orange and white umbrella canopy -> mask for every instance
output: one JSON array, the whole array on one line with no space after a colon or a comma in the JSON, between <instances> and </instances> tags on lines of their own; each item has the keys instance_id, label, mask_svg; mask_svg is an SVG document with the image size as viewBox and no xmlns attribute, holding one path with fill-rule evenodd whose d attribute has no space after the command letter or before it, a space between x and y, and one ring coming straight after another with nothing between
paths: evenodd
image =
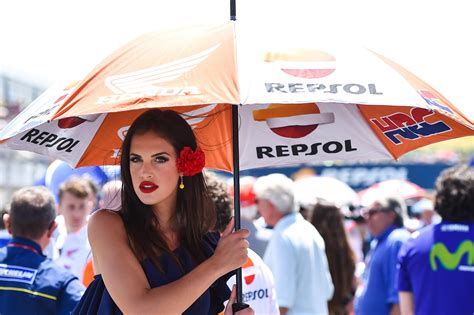
<instances>
[{"instance_id":1,"label":"orange and white umbrella canopy","mask_svg":"<svg viewBox=\"0 0 474 315\"><path fill-rule=\"evenodd\" d=\"M231 106L239 105L239 151L241 169L333 160L359 160L396 159L407 152L438 141L474 135L474 124L440 94L423 81L392 61L367 49L340 48L329 45L317 45L318 39L309 37L306 47L294 47L280 43L278 47L239 29L233 21L222 24L184 28L171 31L145 34L114 52L86 76L71 84L52 87L36 100L0 132L0 145L14 149L27 150L61 159L75 166L117 164L121 145L128 127L139 114L150 108L172 109L180 113L194 129L200 145L206 154L206 167L232 171L232 129Z\"/></svg>"}]
</instances>

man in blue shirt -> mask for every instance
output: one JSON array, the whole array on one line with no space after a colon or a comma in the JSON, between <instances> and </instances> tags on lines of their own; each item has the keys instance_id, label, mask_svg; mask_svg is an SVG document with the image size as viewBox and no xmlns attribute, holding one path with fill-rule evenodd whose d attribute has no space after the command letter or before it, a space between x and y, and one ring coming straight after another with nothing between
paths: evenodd
<instances>
[{"instance_id":1,"label":"man in blue shirt","mask_svg":"<svg viewBox=\"0 0 474 315\"><path fill-rule=\"evenodd\" d=\"M57 226L55 219L56 214L54 196L44 187L22 188L13 195L9 213L4 216L5 226L13 236L6 248L6 256L0 260L0 315L17 314L70 314L84 292L84 287L77 278L64 268L60 267L44 256L42 251L48 244L53 232Z\"/></svg>"},{"instance_id":2,"label":"man in blue shirt","mask_svg":"<svg viewBox=\"0 0 474 315\"><path fill-rule=\"evenodd\" d=\"M402 314L474 314L474 172L474 168L464 165L445 170L437 180L436 188L435 209L442 218L442 222L438 224L429 226L417 232L413 236L401 249L399 257L399 272L398 287Z\"/></svg>"},{"instance_id":3,"label":"man in blue shirt","mask_svg":"<svg viewBox=\"0 0 474 315\"><path fill-rule=\"evenodd\" d=\"M410 236L409 232L403 228L403 222L406 212L406 207L403 201L396 197L384 196L379 196L371 205L368 209L364 210L364 217L366 221L369 232L374 238L371 243L371 248L366 258L366 265L361 283L356 293L355 310L356 314L369 315L400 314L398 294L396 288L396 270L398 253L401 246Z\"/></svg>"}]
</instances>

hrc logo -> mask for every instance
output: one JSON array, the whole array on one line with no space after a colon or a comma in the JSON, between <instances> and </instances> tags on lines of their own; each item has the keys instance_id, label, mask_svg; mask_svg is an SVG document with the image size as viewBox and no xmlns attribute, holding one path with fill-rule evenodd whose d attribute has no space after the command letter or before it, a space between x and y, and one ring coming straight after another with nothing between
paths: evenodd
<instances>
[{"instance_id":1,"label":"hrc logo","mask_svg":"<svg viewBox=\"0 0 474 315\"><path fill-rule=\"evenodd\" d=\"M427 137L451 131L452 130L447 124L440 120L432 123L427 122L425 118L435 114L435 112L424 108L412 108L410 114L400 113L394 113L386 116L380 117L381 121L376 118L369 120L379 128L390 141L396 145L400 144L406 140L415 140L423 137Z\"/></svg>"}]
</instances>

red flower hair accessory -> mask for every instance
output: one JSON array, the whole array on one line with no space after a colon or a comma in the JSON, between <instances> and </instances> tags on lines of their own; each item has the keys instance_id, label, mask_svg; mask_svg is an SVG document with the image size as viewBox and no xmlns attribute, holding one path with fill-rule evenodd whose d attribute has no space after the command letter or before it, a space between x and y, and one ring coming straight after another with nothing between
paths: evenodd
<instances>
[{"instance_id":1,"label":"red flower hair accessory","mask_svg":"<svg viewBox=\"0 0 474 315\"><path fill-rule=\"evenodd\" d=\"M198 146L194 152L188 145L180 151L179 156L176 161L176 164L179 172L186 176L193 176L201 172L205 165L205 154Z\"/></svg>"}]
</instances>

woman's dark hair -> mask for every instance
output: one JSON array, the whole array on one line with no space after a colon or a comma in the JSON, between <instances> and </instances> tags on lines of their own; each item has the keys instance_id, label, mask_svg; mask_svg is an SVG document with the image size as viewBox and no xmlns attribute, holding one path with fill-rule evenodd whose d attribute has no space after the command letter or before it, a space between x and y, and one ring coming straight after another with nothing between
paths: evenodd
<instances>
[{"instance_id":1,"label":"woman's dark hair","mask_svg":"<svg viewBox=\"0 0 474 315\"><path fill-rule=\"evenodd\" d=\"M459 165L445 170L441 173L436 182L436 188L435 209L445 221L459 222L474 223L474 168L470 167L467 165Z\"/></svg>"},{"instance_id":2,"label":"woman's dark hair","mask_svg":"<svg viewBox=\"0 0 474 315\"><path fill-rule=\"evenodd\" d=\"M178 260L159 231L160 224L153 211L152 206L143 204L134 191L130 171L130 149L132 140L135 135L141 135L151 131L168 141L174 148L177 157L184 146L188 146L195 150L197 146L195 135L187 122L176 112L169 110L162 111L155 108L144 113L135 120L128 130L122 146L121 155L121 174L123 183L122 192L122 208L121 213L132 248L139 259L149 258L157 268L162 269L159 259L163 253L168 253L180 265ZM202 248L203 236L215 226L215 212L213 203L208 194L203 175L203 173L192 176L184 176L184 182L185 188L177 190L176 210L172 221L172 228L177 234L181 246L186 247L196 263L202 262L205 258Z\"/></svg>"},{"instance_id":3,"label":"woman's dark hair","mask_svg":"<svg viewBox=\"0 0 474 315\"><path fill-rule=\"evenodd\" d=\"M324 240L325 244L325 249L328 261L330 271L335 290L332 299L328 302L329 314L345 314L344 306L352 299L354 292L354 284L355 260L354 254L349 244L344 227L343 216L339 208L330 204L319 203L314 206L311 222L316 228Z\"/></svg>"}]
</instances>

